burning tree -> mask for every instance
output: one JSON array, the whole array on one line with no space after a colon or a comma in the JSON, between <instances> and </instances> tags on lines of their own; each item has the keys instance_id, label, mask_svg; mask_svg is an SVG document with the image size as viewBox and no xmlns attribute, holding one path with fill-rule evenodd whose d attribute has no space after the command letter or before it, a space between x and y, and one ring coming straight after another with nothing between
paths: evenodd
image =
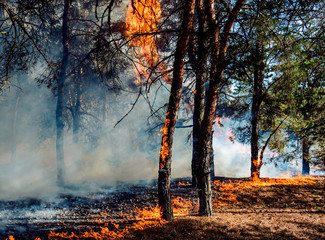
<instances>
[{"instance_id":1,"label":"burning tree","mask_svg":"<svg viewBox=\"0 0 325 240\"><path fill-rule=\"evenodd\" d=\"M52 81L46 82L56 95L56 127L57 181L60 186L66 186L64 167L63 140L66 122L73 126L74 142L78 142L82 114L106 123L107 91L100 89L109 85L117 92L123 84L128 85L128 93L139 93L126 116L130 113L141 96L145 95L158 79L162 79L161 86L168 90L168 104L161 134L160 153L158 167L158 203L156 207L155 184L150 185L150 191L141 186L138 194L116 194L113 201L104 194L91 196L94 206L101 206L93 212L87 209L90 218L85 220L97 226L78 235L71 228L65 233L50 232L49 237L76 238L106 238L123 237L133 231L152 226L159 226L175 216L186 216L198 210L200 216L211 216L213 209L238 200L233 192L257 187L299 183L297 179L278 181L259 179L263 156L267 146L280 152L285 142L282 138L285 132L289 139L294 135L302 140L302 155L306 165L311 158L310 152L315 152L318 159L323 159L324 127L324 82L322 78L322 49L314 44L321 39L322 30L313 31L315 37L307 44L300 45L299 51L287 52L277 46L278 42L286 46L286 38L302 40L291 32L282 36L275 32L271 39L267 23L272 23L269 16L273 9L270 1L252 1L247 4L245 0L229 1L199 0L179 1L175 4L165 1L174 6L170 13L163 13L163 2L156 0L130 0L127 9L122 1L97 1L93 3L65 0L53 18L53 28L59 36L46 32L46 36L53 39L52 44L59 42L61 50L55 68L46 68ZM225 182L217 181L211 182L212 135L214 121L219 121L218 105L221 94L232 94L241 99L243 92L249 94L242 100L246 106L251 103L250 116L251 169L253 181L246 179L238 185L229 180ZM171 169L174 134L181 106L181 98L184 92L194 100L193 108L193 157L192 164L193 184L197 189L190 188L190 181L172 183L176 194L191 194L191 200L185 200L178 196L171 196ZM9 25L10 37L4 42L14 44L5 57L6 64L1 68L3 83L7 85L13 54L17 43L15 27L22 27L17 13L4 2L0 6L9 15L0 27ZM147 145L137 139L139 134L128 134L127 138L132 138L134 147L122 150L130 153L139 145ZM110 15L116 5L126 9L126 17ZM94 175L101 171L107 176L106 161L111 160L104 157ZM116 79L127 68L132 74L126 74L125 83ZM149 198L142 201L142 210L133 206L141 196ZM298 32L305 24L294 14L299 26L292 29ZM34 47L39 50L26 30L21 29ZM316 183L315 178L298 178L306 180L306 185ZM181 25L175 23L180 15L172 17L175 12L181 13ZM85 203L68 217L87 208ZM119 152L107 144L104 151ZM286 28L277 28L280 22L275 25L279 33L286 33ZM168 70L168 59L173 59L173 68ZM88 96L84 89L90 87L95 86ZM117 108L123 108L120 99L116 99ZM67 194L63 201L72 201L73 197ZM119 204L124 195L128 204ZM234 102L229 102L229 108L236 109ZM121 209L133 214L116 213ZM261 149L261 139L268 135ZM113 82L103 84L105 77ZM239 89L238 85L245 86L246 92ZM90 156L92 162L101 157ZM125 64L124 59L129 58L131 64ZM126 58L115 58L119 54L123 54ZM193 200L198 195L199 205ZM98 210L109 210L111 215ZM281 17L284 11L275 11ZM129 172L135 172L135 163ZM290 11L295 14L298 7ZM146 115L141 111L137 116ZM161 35L168 36L163 41ZM167 73L172 71L172 79ZM176 42L169 41L173 36ZM145 85L147 92L142 94ZM133 66L136 74L132 76ZM187 77L192 83L185 82ZM291 21L287 27L293 27ZM286 107L284 103L293 103ZM83 47L84 42L90 46ZM88 123L86 127L93 127Z\"/></svg>"},{"instance_id":2,"label":"burning tree","mask_svg":"<svg viewBox=\"0 0 325 240\"><path fill-rule=\"evenodd\" d=\"M162 134L162 141L159 162L158 192L159 204L161 208L163 218L167 220L173 220L173 215L171 202L170 189L171 167L173 136L174 133L181 94L184 70L184 63L190 31L192 25L195 1L191 0L192 1L186 1L184 8L181 30L178 38L174 63L173 76L168 108L166 115L165 123Z\"/></svg>"},{"instance_id":3,"label":"burning tree","mask_svg":"<svg viewBox=\"0 0 325 240\"><path fill-rule=\"evenodd\" d=\"M206 9L207 16L208 34L210 38L211 69L209 79L209 88L206 94L206 102L204 106L201 104L204 94L202 90L202 81L204 77L203 72L198 72L198 80L197 87L200 88L198 94L198 107L205 107L196 111L204 111L202 121L199 127L200 131L197 138L198 146L197 169L195 170L197 177L200 206L199 215L211 216L212 212L209 159L210 155L209 146L211 146L211 132L216 109L218 87L222 80L225 63L224 61L226 53L231 29L234 22L245 1L237 1L233 8L227 15L227 19L224 23L223 29L221 30L214 6L214 1L208 1L204 2L198 2L199 7L200 21L200 39L205 37L204 29L205 25L202 10ZM182 35L180 35L175 56L173 79L171 93L168 110L165 121L162 138L162 145L160 157L159 176L159 182L163 187L161 191L164 197L160 204L166 213L162 216L167 219L170 219L171 211L169 196L170 180L171 148L177 115L182 83L182 76L179 72L182 74L182 65L184 60L186 48L188 43L189 35L188 29L192 25L184 25ZM183 25L185 20L189 23L192 16L185 15L186 11L191 12L190 9L194 8L194 3L184 6ZM204 67L207 55L202 53L197 61L201 63L200 67ZM204 39L202 45L204 46Z\"/></svg>"}]
</instances>

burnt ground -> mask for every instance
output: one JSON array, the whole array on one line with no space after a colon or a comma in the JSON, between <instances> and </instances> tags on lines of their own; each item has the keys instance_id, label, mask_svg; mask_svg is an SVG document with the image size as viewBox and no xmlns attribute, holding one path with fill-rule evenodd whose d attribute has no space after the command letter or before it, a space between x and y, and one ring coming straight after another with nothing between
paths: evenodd
<instances>
[{"instance_id":1,"label":"burnt ground","mask_svg":"<svg viewBox=\"0 0 325 240\"><path fill-rule=\"evenodd\" d=\"M144 229L130 231L124 239L316 239L325 239L325 178L318 178L315 184L299 185L287 184L283 185L261 186L242 189L234 187L229 189L225 192L218 184L214 186L214 198L218 199L219 204L215 204L213 217L207 218L196 216L197 210L196 206L190 207L190 216L178 216L171 222L158 222L157 226ZM87 231L100 231L101 227L106 227L113 232L117 229L112 225L107 225L112 219L119 224L121 230L137 221L131 218L135 215L135 208L153 207L157 204L156 197L157 188L155 182L142 185L120 185L113 191L109 189L95 192L74 194L70 193L62 194L53 199L24 199L17 201L0 201L0 240L12 235L17 239L34 239L38 237L42 239L49 239L48 234L51 230L60 233L81 233ZM180 197L193 202L197 201L195 189L191 188L188 180L180 180L187 185L178 185L179 180L175 180L172 185L172 193L175 198ZM230 180L226 178L221 178L221 184ZM235 183L238 179L230 179ZM124 219L129 218L127 223ZM124 214L129 214L126 218Z\"/></svg>"}]
</instances>

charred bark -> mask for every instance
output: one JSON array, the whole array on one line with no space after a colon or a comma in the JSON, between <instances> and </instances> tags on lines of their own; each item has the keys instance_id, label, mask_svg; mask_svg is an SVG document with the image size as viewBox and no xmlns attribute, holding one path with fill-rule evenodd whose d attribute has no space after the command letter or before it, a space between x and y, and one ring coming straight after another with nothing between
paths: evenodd
<instances>
[{"instance_id":1,"label":"charred bark","mask_svg":"<svg viewBox=\"0 0 325 240\"><path fill-rule=\"evenodd\" d=\"M263 96L262 89L264 78L264 46L262 42L261 35L258 28L257 32L256 49L255 55L254 74L254 80L252 105L251 114L251 173L251 177L254 179L260 179L260 169L262 165L262 159L259 158L259 140L258 125L260 109L261 104Z\"/></svg>"},{"instance_id":2,"label":"charred bark","mask_svg":"<svg viewBox=\"0 0 325 240\"><path fill-rule=\"evenodd\" d=\"M310 175L310 165L309 160L310 162L310 156L309 152L310 148L310 144L307 138L308 137L303 137L302 142L302 174L305 175Z\"/></svg>"},{"instance_id":3,"label":"charred bark","mask_svg":"<svg viewBox=\"0 0 325 240\"><path fill-rule=\"evenodd\" d=\"M193 17L195 1L193 0L185 1L183 17L180 34L178 38L174 63L173 78L170 95L168 109L165 120L162 136L162 140L159 163L158 190L158 202L161 209L162 218L166 220L173 220L173 213L171 201L170 190L171 166L172 148L173 138L181 94L184 70L184 65L188 42Z\"/></svg>"},{"instance_id":4,"label":"charred bark","mask_svg":"<svg viewBox=\"0 0 325 240\"><path fill-rule=\"evenodd\" d=\"M198 17L198 25L199 23L198 32L198 48L197 59L193 65L196 76L196 83L194 95L194 102L193 125L193 142L192 165L192 186L197 186L198 157L198 137L204 113L205 88L206 76L207 63L208 53L208 44L207 23L204 8L203 0L198 0L196 6Z\"/></svg>"},{"instance_id":5,"label":"charred bark","mask_svg":"<svg viewBox=\"0 0 325 240\"><path fill-rule=\"evenodd\" d=\"M199 146L198 169L198 177L197 175L199 201L200 205L199 210L199 215L206 216L212 216L211 186L209 162L209 146L211 146L211 135L213 122L216 110L219 84L221 83L225 66L225 56L227 49L231 28L238 15L239 12L243 6L245 0L238 0L232 10L230 11L222 32L219 37L220 30L216 18L214 8L215 4L213 0L207 0L205 3L205 8L207 12L207 17L209 25L210 39L211 63L210 77L209 84L209 88L206 94L206 101L204 114L199 135Z\"/></svg>"},{"instance_id":6,"label":"charred bark","mask_svg":"<svg viewBox=\"0 0 325 240\"><path fill-rule=\"evenodd\" d=\"M56 119L57 134L56 141L56 148L57 170L57 182L59 186L64 186L65 180L64 181L65 173L64 161L63 142L64 139L63 134L64 125L63 118L63 109L64 87L68 62L69 50L68 25L68 18L70 6L70 0L64 0L64 7L62 29L62 39L63 53L61 63L61 67L58 78L57 95Z\"/></svg>"},{"instance_id":7,"label":"charred bark","mask_svg":"<svg viewBox=\"0 0 325 240\"><path fill-rule=\"evenodd\" d=\"M213 181L215 176L214 158L213 139L213 129L210 134L210 138L211 138L210 142L209 151L209 161L210 177L211 181Z\"/></svg>"}]
</instances>

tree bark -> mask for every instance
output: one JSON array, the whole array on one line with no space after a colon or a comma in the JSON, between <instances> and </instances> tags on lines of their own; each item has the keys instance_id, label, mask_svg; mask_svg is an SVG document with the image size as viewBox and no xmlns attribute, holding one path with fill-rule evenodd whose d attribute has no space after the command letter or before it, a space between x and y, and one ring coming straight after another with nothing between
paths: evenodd
<instances>
[{"instance_id":1,"label":"tree bark","mask_svg":"<svg viewBox=\"0 0 325 240\"><path fill-rule=\"evenodd\" d=\"M310 144L307 138L308 137L303 137L302 140L302 174L305 175L310 175L310 163L309 165L310 157L309 151L310 149Z\"/></svg>"},{"instance_id":2,"label":"tree bark","mask_svg":"<svg viewBox=\"0 0 325 240\"><path fill-rule=\"evenodd\" d=\"M251 118L251 129L252 127L251 136L251 176L254 181L260 178L260 169L262 165L262 161L259 157L259 140L258 125L260 109L261 104L262 100L262 86L264 79L264 46L262 42L261 34L258 26L257 29L256 50L255 54L254 75L253 97L252 101Z\"/></svg>"},{"instance_id":3,"label":"tree bark","mask_svg":"<svg viewBox=\"0 0 325 240\"><path fill-rule=\"evenodd\" d=\"M211 181L213 181L215 176L214 158L213 139L213 129L210 134L210 138L211 138L210 142L209 151L209 161L210 177Z\"/></svg>"},{"instance_id":4,"label":"tree bark","mask_svg":"<svg viewBox=\"0 0 325 240\"><path fill-rule=\"evenodd\" d=\"M81 97L81 92L82 74L82 69L81 67L79 71L78 69L78 78L75 82L74 85L75 91L74 96L75 94L75 100L73 112L73 139L74 143L79 143L79 139L80 121L80 115Z\"/></svg>"},{"instance_id":5,"label":"tree bark","mask_svg":"<svg viewBox=\"0 0 325 240\"><path fill-rule=\"evenodd\" d=\"M204 114L199 135L198 177L197 175L199 201L200 205L199 210L199 215L206 216L212 216L211 182L210 177L209 158L210 154L209 149L212 140L211 135L213 122L216 110L219 84L221 83L225 66L225 56L232 26L237 17L239 12L243 6L245 0L237 0L234 8L230 11L219 39L219 28L217 20L216 22L215 10L214 8L215 4L213 0L207 0L205 3L209 25L210 37L211 65L209 87L207 94Z\"/></svg>"},{"instance_id":6,"label":"tree bark","mask_svg":"<svg viewBox=\"0 0 325 240\"><path fill-rule=\"evenodd\" d=\"M208 46L207 23L204 8L203 0L198 0L196 6L198 17L198 25L199 23L198 32L198 50L197 57L196 61L194 65L194 71L196 74L196 83L194 95L194 102L193 125L193 142L192 165L192 185L193 187L197 186L198 157L198 137L204 113L205 90L206 76L207 66L208 50Z\"/></svg>"},{"instance_id":7,"label":"tree bark","mask_svg":"<svg viewBox=\"0 0 325 240\"><path fill-rule=\"evenodd\" d=\"M70 0L64 0L64 7L62 29L62 39L63 53L61 63L61 67L58 78L57 100L56 115L56 125L57 129L56 146L57 171L57 182L59 186L64 186L65 182L64 152L63 151L63 142L64 138L63 133L64 126L63 119L63 111L64 85L66 77L66 73L67 69L69 52L68 24L68 18L70 6Z\"/></svg>"},{"instance_id":8,"label":"tree bark","mask_svg":"<svg viewBox=\"0 0 325 240\"><path fill-rule=\"evenodd\" d=\"M188 42L194 11L195 0L185 1L181 30L178 38L174 63L173 78L169 100L168 111L166 114L165 123L162 134L162 140L159 163L158 190L158 202L161 209L162 218L169 221L173 219L173 213L171 201L170 190L171 166L172 148L173 138L181 94L184 69L184 64Z\"/></svg>"}]
</instances>

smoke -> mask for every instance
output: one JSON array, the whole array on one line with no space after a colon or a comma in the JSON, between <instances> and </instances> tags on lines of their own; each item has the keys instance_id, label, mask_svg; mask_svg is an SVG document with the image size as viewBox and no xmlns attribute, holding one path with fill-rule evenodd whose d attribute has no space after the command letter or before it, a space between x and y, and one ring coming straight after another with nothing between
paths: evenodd
<instances>
[{"instance_id":1,"label":"smoke","mask_svg":"<svg viewBox=\"0 0 325 240\"><path fill-rule=\"evenodd\" d=\"M161 126L149 132L152 127L148 122L150 112L147 102L141 97L131 113L119 124L114 128L115 123L123 117L128 111L136 98L136 94L125 93L117 94L108 92L107 105L108 105L106 122L99 120L103 112L97 112L101 103L90 95L83 98L87 105L95 105L86 109L91 114L82 117L79 142L74 144L71 120L66 120L64 143L65 179L68 185L86 190L95 190L102 187L113 186L118 182L123 181L135 182L141 180L149 180L156 179L158 174L158 164L161 136L159 136ZM0 130L2 134L0 140L0 199L13 199L31 197L49 197L64 191L56 186L57 168L55 143L56 139L55 116L56 98L50 90L43 86L39 87L35 82L35 76L20 75L11 81L18 87L12 87L0 96L1 120ZM191 144L185 144L191 129L177 129L175 133L175 142L173 150L173 177L184 177L190 175ZM167 103L169 92L165 90L156 99L157 105ZM66 118L71 117L67 110Z\"/></svg>"},{"instance_id":2,"label":"smoke","mask_svg":"<svg viewBox=\"0 0 325 240\"><path fill-rule=\"evenodd\" d=\"M137 96L128 92L117 94L110 92L104 93L109 96L104 99L94 98L92 94L105 95L99 92L98 87L91 90L92 86L88 86L89 95L83 97L89 114L82 117L80 135L80 143L74 143L73 138L71 120L66 120L64 147L64 155L67 184L75 189L86 191L97 190L108 186L115 187L117 182L126 181L133 182L156 179L158 174L158 162L161 140L160 131L162 125L155 126L147 120L151 113L145 99L141 97L133 109L120 124L114 128L115 123L123 117L131 107ZM56 98L50 90L43 86L39 87L34 80L36 76L18 75L11 81L18 87L12 87L0 94L1 122L0 129L1 133L0 142L0 199L13 199L31 197L50 197L68 190L59 189L56 184L57 175L57 169L55 143L56 138L55 117ZM224 123L225 127L216 126L213 144L214 149L215 171L216 176L241 177L248 177L250 173L250 151L249 146L236 142L234 143L229 140L230 133L228 123ZM176 128L173 148L172 177L189 177L191 173L192 146L190 136L192 128ZM293 164L285 164L277 168L272 164L263 165L261 175L265 177L275 177L286 171L297 172L301 166ZM165 89L156 96L156 106L163 106L167 101L170 93ZM107 119L100 119L103 114L100 105L107 100ZM162 108L162 120L165 113ZM72 116L66 114L67 119Z\"/></svg>"}]
</instances>

